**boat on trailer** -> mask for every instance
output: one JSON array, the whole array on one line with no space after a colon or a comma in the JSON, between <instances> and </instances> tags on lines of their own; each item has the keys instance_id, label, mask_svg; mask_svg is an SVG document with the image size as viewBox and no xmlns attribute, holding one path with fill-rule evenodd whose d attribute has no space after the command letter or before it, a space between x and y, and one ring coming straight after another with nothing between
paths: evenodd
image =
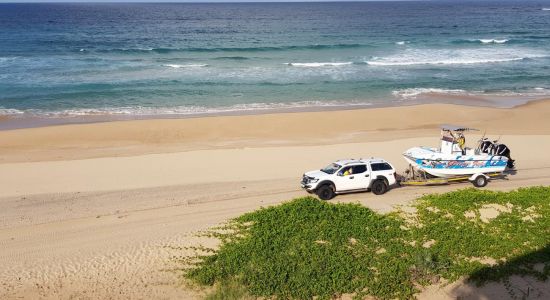
<instances>
[{"instance_id":1,"label":"boat on trailer","mask_svg":"<svg viewBox=\"0 0 550 300\"><path fill-rule=\"evenodd\" d=\"M405 160L409 163L411 168L407 174L412 173L416 179L420 179L417 175L427 180L430 179L435 182L446 182L458 179L466 179L471 181L477 186L484 186L489 178L500 175L505 171L508 161L508 157L483 153L478 147L474 149L470 148L464 147L464 133L468 131L478 131L477 129L460 126L446 124L441 126L440 148L436 148L424 147L422 146L410 148L403 153Z\"/></svg>"}]
</instances>

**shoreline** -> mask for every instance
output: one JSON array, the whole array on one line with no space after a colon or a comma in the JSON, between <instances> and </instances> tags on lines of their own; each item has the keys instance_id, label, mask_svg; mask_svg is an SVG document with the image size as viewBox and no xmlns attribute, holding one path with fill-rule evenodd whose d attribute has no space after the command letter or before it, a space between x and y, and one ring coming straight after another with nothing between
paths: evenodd
<instances>
[{"instance_id":1,"label":"shoreline","mask_svg":"<svg viewBox=\"0 0 550 300\"><path fill-rule=\"evenodd\" d=\"M491 135L514 134L545 135L550 133L550 123L546 121L550 105L550 98L525 104L510 109L464 106L449 104L426 104L409 106L309 112L283 113L176 119L161 119L118 121L51 126L0 131L0 163L58 160L68 160L105 157L129 156L199 150L251 147L275 147L305 145L320 145L374 141L386 141L407 138L412 136L425 137L438 135L440 124L453 123L476 128Z\"/></svg>"},{"instance_id":2,"label":"shoreline","mask_svg":"<svg viewBox=\"0 0 550 300\"><path fill-rule=\"evenodd\" d=\"M176 113L143 114L133 113L61 113L51 113L37 114L24 112L19 114L10 114L0 115L0 131L66 125L145 120L163 120L205 118L231 116L267 115L278 114L324 112L403 107L423 105L444 104L471 107L509 109L522 106L530 103L548 100L548 96L523 96L519 99L511 96L493 96L461 95L443 94L431 92L411 99L395 99L385 103L371 102L364 100L360 102L339 103L333 104L329 101L325 103L311 104L294 106L283 103L265 104L268 106L253 108L214 108L212 112L204 111Z\"/></svg>"}]
</instances>

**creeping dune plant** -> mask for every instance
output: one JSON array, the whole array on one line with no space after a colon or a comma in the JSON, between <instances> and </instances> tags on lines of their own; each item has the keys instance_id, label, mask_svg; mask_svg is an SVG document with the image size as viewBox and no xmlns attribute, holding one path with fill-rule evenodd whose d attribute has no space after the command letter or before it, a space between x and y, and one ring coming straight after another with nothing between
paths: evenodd
<instances>
[{"instance_id":1,"label":"creeping dune plant","mask_svg":"<svg viewBox=\"0 0 550 300\"><path fill-rule=\"evenodd\" d=\"M293 299L329 298L343 294L352 294L358 297L369 295L381 298L412 298L418 286L438 282L440 276L451 280L467 274L479 283L489 280L502 280L513 274L530 274L544 281L550 273L550 187L536 187L504 193L470 189L438 195L429 195L417 200L417 215L406 217L399 213L382 215L356 204L333 204L310 197L300 198L287 203L246 214L231 221L221 230L213 231L214 236L221 240L221 246L212 253L197 256L185 270L186 277L200 284L224 286L229 282L242 288L248 296ZM542 271L536 271L533 265L543 263ZM483 210L491 213L490 219L484 219Z\"/></svg>"}]
</instances>

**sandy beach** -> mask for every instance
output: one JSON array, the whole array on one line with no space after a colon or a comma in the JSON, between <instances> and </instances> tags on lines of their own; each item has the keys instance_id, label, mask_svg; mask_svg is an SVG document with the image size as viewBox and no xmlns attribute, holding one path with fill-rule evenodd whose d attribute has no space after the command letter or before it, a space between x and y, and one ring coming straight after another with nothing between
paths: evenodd
<instances>
[{"instance_id":1,"label":"sandy beach","mask_svg":"<svg viewBox=\"0 0 550 300\"><path fill-rule=\"evenodd\" d=\"M440 123L457 123L481 130L468 135L466 144L472 147L483 134L509 145L519 170L507 180L494 180L485 188L493 190L509 190L521 187L550 184L550 136L550 99L537 101L511 109L437 104L384 108L160 120L141 120L57 126L0 131L0 282L0 298L89 299L136 299L199 298L205 292L183 285L174 258L186 252L175 248L196 244L200 240L194 234L244 213L307 194L299 188L300 175L305 171L318 168L338 158L382 157L392 162L399 171L407 167L400 153L416 145L437 146L439 134L438 127ZM358 202L382 213L387 213L427 193L438 193L472 186L465 183L436 187L397 187L381 197L366 192L335 197L334 202ZM486 299L507 295L503 286L494 284L479 288L461 282L441 288L430 287L418 298L479 299L481 294ZM550 285L517 278L516 283L536 286L542 298L550 296Z\"/></svg>"}]
</instances>

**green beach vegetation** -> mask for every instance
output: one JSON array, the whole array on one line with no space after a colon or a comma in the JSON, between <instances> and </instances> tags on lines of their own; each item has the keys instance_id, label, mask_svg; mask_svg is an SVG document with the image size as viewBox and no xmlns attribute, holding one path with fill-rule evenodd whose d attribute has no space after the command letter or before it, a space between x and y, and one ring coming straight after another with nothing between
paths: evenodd
<instances>
[{"instance_id":1,"label":"green beach vegetation","mask_svg":"<svg viewBox=\"0 0 550 300\"><path fill-rule=\"evenodd\" d=\"M474 283L483 284L488 281L504 281L514 274L532 276L540 280L546 280L550 274L550 187L531 187L508 192L497 192L474 189L468 189L442 194L427 195L417 200L414 213L398 211L387 214L379 214L359 204L333 204L310 197L298 198L286 203L245 214L204 234L221 240L216 250L198 246L196 255L185 259L184 276L193 283L214 287L209 299L273 298L290 299L327 299L344 294L350 294L360 298L368 295L383 299L410 298L423 286L439 283L441 278L452 281L464 276Z\"/></svg>"}]
</instances>

